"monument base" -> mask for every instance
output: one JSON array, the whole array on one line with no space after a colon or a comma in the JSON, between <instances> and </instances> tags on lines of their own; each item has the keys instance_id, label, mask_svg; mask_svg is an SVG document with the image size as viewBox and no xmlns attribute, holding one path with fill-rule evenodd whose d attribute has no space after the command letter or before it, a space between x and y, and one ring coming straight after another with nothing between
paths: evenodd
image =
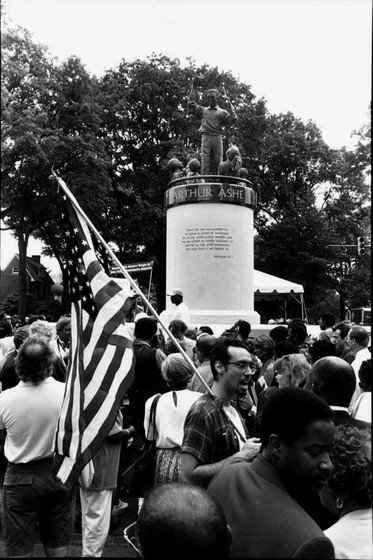
<instances>
[{"instance_id":1,"label":"monument base","mask_svg":"<svg viewBox=\"0 0 373 560\"><path fill-rule=\"evenodd\" d=\"M270 331L277 325L271 324L266 324L254 323L253 320L248 320L251 318L246 317L245 319L252 325L250 336L254 338L260 335L265 335L269 336ZM206 323L202 321L198 323L191 325L191 328L199 327L203 325L209 325L213 331L213 332L216 337L221 336L223 332L233 326L237 319L233 321L226 323ZM313 325L307 325L308 334L309 332L316 337L320 330L319 325L311 326ZM133 339L134 335L134 331L135 323L126 323L127 328L128 328ZM163 318L162 320L164 324L168 327L169 322ZM167 336L164 338L168 338Z\"/></svg>"},{"instance_id":2,"label":"monument base","mask_svg":"<svg viewBox=\"0 0 373 560\"><path fill-rule=\"evenodd\" d=\"M256 311L228 310L192 310L190 312L190 328L198 327L204 325L210 326L215 325L221 325L225 328L228 328L232 326L240 319L247 321L252 325L256 325L260 324L260 316ZM160 318L167 328L175 313L176 308L165 310L160 314Z\"/></svg>"}]
</instances>

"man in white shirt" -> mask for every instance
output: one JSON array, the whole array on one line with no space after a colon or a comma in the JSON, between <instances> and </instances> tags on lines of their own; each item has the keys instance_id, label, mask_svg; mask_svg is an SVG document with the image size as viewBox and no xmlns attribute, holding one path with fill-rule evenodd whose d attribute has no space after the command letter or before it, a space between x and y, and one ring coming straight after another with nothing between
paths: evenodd
<instances>
[{"instance_id":1,"label":"man in white shirt","mask_svg":"<svg viewBox=\"0 0 373 560\"><path fill-rule=\"evenodd\" d=\"M71 335L71 318L68 316L61 316L56 324L56 332L57 336L52 342L51 340L51 345L55 352L61 359L66 367L68 359Z\"/></svg>"},{"instance_id":2,"label":"man in white shirt","mask_svg":"<svg viewBox=\"0 0 373 560\"><path fill-rule=\"evenodd\" d=\"M13 339L12 328L8 321L4 318L0 318L0 372L7 358L14 350L14 343Z\"/></svg>"},{"instance_id":3,"label":"man in white shirt","mask_svg":"<svg viewBox=\"0 0 373 560\"><path fill-rule=\"evenodd\" d=\"M359 370L362 362L371 358L371 352L368 347L370 342L370 336L367 330L361 326L352 326L347 336L347 343L350 349L355 356L355 358L351 365L354 369L356 381L356 388L351 400L349 409L350 414L353 411L356 401L362 392L362 390L359 384Z\"/></svg>"},{"instance_id":4,"label":"man in white shirt","mask_svg":"<svg viewBox=\"0 0 373 560\"><path fill-rule=\"evenodd\" d=\"M182 289L174 289L172 294L166 294L171 297L171 302L176 306L176 310L173 319L183 321L189 328L190 324L190 314L188 306L183 302L184 295Z\"/></svg>"},{"instance_id":5,"label":"man in white shirt","mask_svg":"<svg viewBox=\"0 0 373 560\"><path fill-rule=\"evenodd\" d=\"M199 364L198 367L198 371L210 388L213 382L213 375L210 363L210 356L212 348L216 341L216 337L203 332L202 334L198 336L195 347L197 359ZM189 388L192 391L198 391L202 393L206 393L206 387L195 373L190 381Z\"/></svg>"},{"instance_id":6,"label":"man in white shirt","mask_svg":"<svg viewBox=\"0 0 373 560\"><path fill-rule=\"evenodd\" d=\"M36 530L36 521L39 521L40 539L43 543L46 556L66 557L72 529L72 503L73 491L61 483L55 476L52 469L56 427L64 395L64 384L57 381L52 377L54 354L47 340L30 336L24 341L19 350L16 361L16 371L21 381L14 387L0 393L0 437L4 444L4 453L8 463L2 488L3 510L3 531L8 557L32 557Z\"/></svg>"}]
</instances>

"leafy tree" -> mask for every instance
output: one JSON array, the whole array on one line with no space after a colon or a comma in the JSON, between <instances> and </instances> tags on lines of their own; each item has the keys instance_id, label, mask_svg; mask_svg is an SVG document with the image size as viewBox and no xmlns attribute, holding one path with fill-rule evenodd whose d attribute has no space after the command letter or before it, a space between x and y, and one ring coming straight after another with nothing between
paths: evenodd
<instances>
[{"instance_id":1,"label":"leafy tree","mask_svg":"<svg viewBox=\"0 0 373 560\"><path fill-rule=\"evenodd\" d=\"M45 300L37 299L35 295L30 293L26 293L26 307L28 315L35 314L40 314L51 315L55 321L61 314L61 303L54 300ZM17 314L19 307L19 298L18 293L11 292L4 300L0 302L0 311L4 311L10 315Z\"/></svg>"},{"instance_id":2,"label":"leafy tree","mask_svg":"<svg viewBox=\"0 0 373 560\"><path fill-rule=\"evenodd\" d=\"M45 48L32 42L30 35L26 30L18 27L14 30L5 29L2 34L1 63L2 67L1 98L1 149L2 169L1 173L2 191L2 202L1 217L8 228L13 229L18 240L19 252L19 316L24 319L26 307L26 256L28 239L34 228L34 223L41 220L45 209L39 197L39 164L45 158L39 143L45 123L46 116L43 107L43 97L47 87L51 69L51 63L46 54Z\"/></svg>"},{"instance_id":3,"label":"leafy tree","mask_svg":"<svg viewBox=\"0 0 373 560\"><path fill-rule=\"evenodd\" d=\"M49 181L51 166L55 167L75 196L85 212L98 230L105 234L107 230L106 216L110 207L110 161L105 151L103 142L99 135L101 109L96 100L98 92L98 84L95 78L91 78L77 57L70 57L67 61L54 69L54 85L51 99L47 109L49 127L43 140L43 145L46 151L48 164L43 171L43 182L50 206L48 219L43 221L34 232L35 237L42 239L48 246L46 253L56 257L60 265L64 285L63 300L63 310L67 311L69 306L68 287L68 274L65 260L66 256L65 252L66 248L63 236L64 227L61 221L61 209L60 198L55 188Z\"/></svg>"},{"instance_id":4,"label":"leafy tree","mask_svg":"<svg viewBox=\"0 0 373 560\"><path fill-rule=\"evenodd\" d=\"M107 72L101 81L100 103L103 110L101 133L112 164L110 175L112 190L112 204L107 210L106 216L110 240L119 247L118 256L123 264L133 261L151 260L155 261L155 280L158 287L158 297L160 302L164 296L165 242L165 225L164 192L169 180L164 164L175 142L180 142L185 126L183 119L181 101L186 80L177 61L171 61L167 57L153 55L146 61L137 60L129 64L123 60L118 69Z\"/></svg>"},{"instance_id":5,"label":"leafy tree","mask_svg":"<svg viewBox=\"0 0 373 560\"><path fill-rule=\"evenodd\" d=\"M324 209L329 228L330 245L334 245L332 258L333 264L331 275L334 279L336 289L340 297L340 317L344 318L347 309L358 306L365 306L370 304L370 282L371 272L369 255L357 256L357 237L361 236L368 240L370 236L370 190L368 181L370 174L370 161L368 157L371 141L369 127L364 127L354 135L358 140L356 148L350 151L343 149L335 154L334 165L336 170L334 183L328 186L324 194Z\"/></svg>"},{"instance_id":6,"label":"leafy tree","mask_svg":"<svg viewBox=\"0 0 373 560\"><path fill-rule=\"evenodd\" d=\"M258 206L255 218L256 229L258 233L255 243L255 263L257 267L269 273L276 271L276 275L304 285L306 304L311 306L318 301L324 290L332 288L328 272L328 259L331 253L328 243L328 227L322 210L318 209L316 203L317 191L324 182L333 178L332 155L315 124L311 122L305 124L290 113L278 115L271 115L267 120L264 130L259 157L251 160L251 179L258 193Z\"/></svg>"},{"instance_id":7,"label":"leafy tree","mask_svg":"<svg viewBox=\"0 0 373 560\"><path fill-rule=\"evenodd\" d=\"M45 242L59 261L65 282L65 308L67 304L67 278L64 257L61 221L56 193L48 179L53 165L59 170L77 194L77 198L84 201L83 205L87 213L95 217L97 227L106 227L105 217L110 183L108 172L110 162L98 134L98 126L100 122L100 109L96 101L97 81L90 77L78 59L73 56L60 66L55 65L44 47L34 44L29 33L18 27L14 29L7 28L2 36L2 103L1 110L2 137L1 145L2 167L2 206L1 215L7 227L15 231L18 240L20 261L19 316L24 317L26 310L26 255L28 238L32 234Z\"/></svg>"}]
</instances>

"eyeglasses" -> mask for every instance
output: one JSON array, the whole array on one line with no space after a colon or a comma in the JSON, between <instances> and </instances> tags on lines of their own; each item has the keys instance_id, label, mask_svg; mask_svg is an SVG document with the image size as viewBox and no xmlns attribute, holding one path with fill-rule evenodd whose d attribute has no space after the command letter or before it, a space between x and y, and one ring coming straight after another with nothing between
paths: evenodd
<instances>
[{"instance_id":1,"label":"eyeglasses","mask_svg":"<svg viewBox=\"0 0 373 560\"><path fill-rule=\"evenodd\" d=\"M241 361L228 361L227 364L231 364L236 366L239 371L243 372L247 371L250 367L251 366L251 362Z\"/></svg>"}]
</instances>

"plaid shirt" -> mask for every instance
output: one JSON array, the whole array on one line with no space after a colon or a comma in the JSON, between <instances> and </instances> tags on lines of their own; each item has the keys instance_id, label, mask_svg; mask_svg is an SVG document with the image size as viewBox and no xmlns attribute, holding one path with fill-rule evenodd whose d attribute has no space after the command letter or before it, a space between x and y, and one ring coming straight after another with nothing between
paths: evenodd
<instances>
[{"instance_id":1,"label":"plaid shirt","mask_svg":"<svg viewBox=\"0 0 373 560\"><path fill-rule=\"evenodd\" d=\"M223 401L207 393L199 398L191 407L186 418L184 426L184 436L181 448L181 452L189 453L195 457L201 464L210 464L218 462L230 456L239 451L239 442L238 437L232 423L226 414L223 409ZM248 436L244 422L243 423L246 438ZM239 413L236 406L235 410Z\"/></svg>"}]
</instances>

